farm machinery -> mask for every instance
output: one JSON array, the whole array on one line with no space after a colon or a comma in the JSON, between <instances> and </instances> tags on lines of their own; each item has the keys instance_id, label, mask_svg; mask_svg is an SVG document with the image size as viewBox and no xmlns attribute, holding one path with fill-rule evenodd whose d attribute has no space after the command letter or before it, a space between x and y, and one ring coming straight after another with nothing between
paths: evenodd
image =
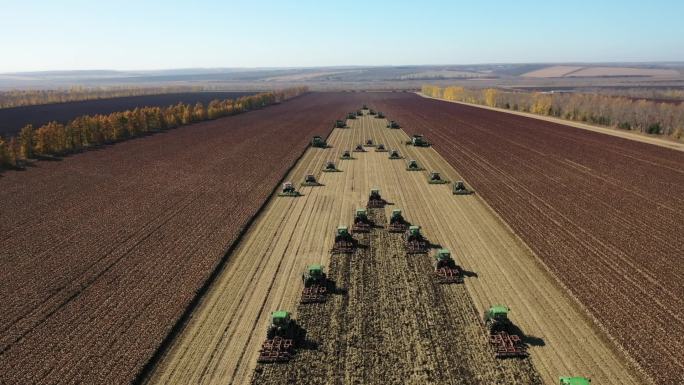
<instances>
[{"instance_id":1,"label":"farm machinery","mask_svg":"<svg viewBox=\"0 0 684 385\"><path fill-rule=\"evenodd\" d=\"M423 236L420 230L420 226L409 226L408 230L404 233L405 244L406 250L408 254L412 254L427 253L429 248L429 243Z\"/></svg>"},{"instance_id":2,"label":"farm machinery","mask_svg":"<svg viewBox=\"0 0 684 385\"><path fill-rule=\"evenodd\" d=\"M363 104L362 109L363 110L368 110L369 109L366 104Z\"/></svg>"},{"instance_id":3,"label":"farm machinery","mask_svg":"<svg viewBox=\"0 0 684 385\"><path fill-rule=\"evenodd\" d=\"M326 141L320 136L314 136L311 143L311 146L315 148L326 148L328 147Z\"/></svg>"},{"instance_id":4,"label":"farm machinery","mask_svg":"<svg viewBox=\"0 0 684 385\"><path fill-rule=\"evenodd\" d=\"M385 206L387 202L382 198L380 194L380 190L375 188L370 190L370 192L366 208L382 208Z\"/></svg>"},{"instance_id":5,"label":"farm machinery","mask_svg":"<svg viewBox=\"0 0 684 385\"><path fill-rule=\"evenodd\" d=\"M388 227L388 231L392 233L403 233L407 231L409 224L404 218L400 209L393 209L390 218Z\"/></svg>"},{"instance_id":6,"label":"farm machinery","mask_svg":"<svg viewBox=\"0 0 684 385\"><path fill-rule=\"evenodd\" d=\"M389 155L389 159L392 160L401 159L403 158L400 154L398 150L390 150Z\"/></svg>"},{"instance_id":7,"label":"farm machinery","mask_svg":"<svg viewBox=\"0 0 684 385\"><path fill-rule=\"evenodd\" d=\"M453 187L453 194L456 195L468 195L473 193L473 191L467 188L464 182L459 180L459 181L454 182Z\"/></svg>"},{"instance_id":8,"label":"farm machinery","mask_svg":"<svg viewBox=\"0 0 684 385\"><path fill-rule=\"evenodd\" d=\"M304 285L300 301L301 304L318 303L325 302L328 289L328 282L327 277L323 270L323 266L318 264L308 265L302 276L302 280Z\"/></svg>"},{"instance_id":9,"label":"farm machinery","mask_svg":"<svg viewBox=\"0 0 684 385\"><path fill-rule=\"evenodd\" d=\"M431 184L445 184L449 183L449 181L441 178L441 176L439 172L433 172L435 171L431 172L428 179L428 183Z\"/></svg>"},{"instance_id":10,"label":"farm machinery","mask_svg":"<svg viewBox=\"0 0 684 385\"><path fill-rule=\"evenodd\" d=\"M408 171L421 171L425 169L421 167L416 160L411 159L411 160L408 161L406 169Z\"/></svg>"},{"instance_id":11,"label":"farm machinery","mask_svg":"<svg viewBox=\"0 0 684 385\"><path fill-rule=\"evenodd\" d=\"M363 112L361 109L356 111L356 115L360 117L363 116Z\"/></svg>"},{"instance_id":12,"label":"farm machinery","mask_svg":"<svg viewBox=\"0 0 684 385\"><path fill-rule=\"evenodd\" d=\"M384 113L383 112L379 112L379 110L376 115L376 118L380 119L384 119L385 117Z\"/></svg>"},{"instance_id":13,"label":"farm machinery","mask_svg":"<svg viewBox=\"0 0 684 385\"><path fill-rule=\"evenodd\" d=\"M356 152L366 152L366 151L363 145L361 144L357 144L353 151Z\"/></svg>"},{"instance_id":14,"label":"farm machinery","mask_svg":"<svg viewBox=\"0 0 684 385\"><path fill-rule=\"evenodd\" d=\"M345 121L341 120L336 120L334 126L334 128L347 128Z\"/></svg>"},{"instance_id":15,"label":"farm machinery","mask_svg":"<svg viewBox=\"0 0 684 385\"><path fill-rule=\"evenodd\" d=\"M347 114L347 119L352 120L356 119L356 114L357 113L351 112Z\"/></svg>"},{"instance_id":16,"label":"farm machinery","mask_svg":"<svg viewBox=\"0 0 684 385\"><path fill-rule=\"evenodd\" d=\"M508 318L508 314L510 310L507 306L501 305L494 305L485 311L484 317L485 325L489 332L489 338L490 344L494 349L497 358L520 357L525 357L528 355L526 346L519 335L519 331Z\"/></svg>"},{"instance_id":17,"label":"farm machinery","mask_svg":"<svg viewBox=\"0 0 684 385\"><path fill-rule=\"evenodd\" d=\"M387 128L394 129L399 129L400 127L399 123L393 120L391 120L386 126Z\"/></svg>"},{"instance_id":18,"label":"farm machinery","mask_svg":"<svg viewBox=\"0 0 684 385\"><path fill-rule=\"evenodd\" d=\"M333 248L331 250L332 253L353 253L356 243L354 239L348 230L348 226L338 226L335 237L334 242Z\"/></svg>"},{"instance_id":19,"label":"farm machinery","mask_svg":"<svg viewBox=\"0 0 684 385\"><path fill-rule=\"evenodd\" d=\"M369 115L376 115L376 111L374 109L370 109L369 111Z\"/></svg>"},{"instance_id":20,"label":"farm machinery","mask_svg":"<svg viewBox=\"0 0 684 385\"><path fill-rule=\"evenodd\" d=\"M301 186L322 186L322 184L318 182L314 174L307 174L304 179L304 182L301 183Z\"/></svg>"},{"instance_id":21,"label":"farm machinery","mask_svg":"<svg viewBox=\"0 0 684 385\"><path fill-rule=\"evenodd\" d=\"M334 162L330 161L327 161L325 166L323 170L321 171L326 172L339 172L342 170L337 169L337 168Z\"/></svg>"},{"instance_id":22,"label":"farm machinery","mask_svg":"<svg viewBox=\"0 0 684 385\"><path fill-rule=\"evenodd\" d=\"M279 310L271 313L271 322L267 330L267 338L263 343L259 353L258 362L263 363L285 362L290 360L294 355L297 342L301 339L302 334L302 330L296 322L291 317L290 312Z\"/></svg>"},{"instance_id":23,"label":"farm machinery","mask_svg":"<svg viewBox=\"0 0 684 385\"><path fill-rule=\"evenodd\" d=\"M366 209L358 208L355 213L354 222L351 229L352 233L366 233L370 232L372 224L367 214Z\"/></svg>"},{"instance_id":24,"label":"farm machinery","mask_svg":"<svg viewBox=\"0 0 684 385\"><path fill-rule=\"evenodd\" d=\"M434 265L435 269L434 272L437 283L444 284L459 283L463 283L464 279L464 273L462 269L453 259L449 250L442 248L437 251L434 256L435 261Z\"/></svg>"},{"instance_id":25,"label":"farm machinery","mask_svg":"<svg viewBox=\"0 0 684 385\"><path fill-rule=\"evenodd\" d=\"M387 150L384 144L378 144L375 150L377 152L387 152Z\"/></svg>"},{"instance_id":26,"label":"farm machinery","mask_svg":"<svg viewBox=\"0 0 684 385\"><path fill-rule=\"evenodd\" d=\"M367 139L366 143L365 144L366 147L375 147L375 145L372 139Z\"/></svg>"},{"instance_id":27,"label":"farm machinery","mask_svg":"<svg viewBox=\"0 0 684 385\"><path fill-rule=\"evenodd\" d=\"M301 192L300 194L295 188L293 184L293 183L288 181L288 182L283 183L281 191L278 194L278 196L285 197L297 197L301 196Z\"/></svg>"},{"instance_id":28,"label":"farm machinery","mask_svg":"<svg viewBox=\"0 0 684 385\"><path fill-rule=\"evenodd\" d=\"M570 377L564 376L566 377L560 377L559 380L559 384L562 385L590 385L592 381L588 378L584 377Z\"/></svg>"},{"instance_id":29,"label":"farm machinery","mask_svg":"<svg viewBox=\"0 0 684 385\"><path fill-rule=\"evenodd\" d=\"M349 150L345 150L340 157L340 159L345 160L349 160L353 159Z\"/></svg>"},{"instance_id":30,"label":"farm machinery","mask_svg":"<svg viewBox=\"0 0 684 385\"><path fill-rule=\"evenodd\" d=\"M423 135L418 134L414 134L409 141L405 141L407 145L411 145L417 147L429 147L430 143L426 140L424 139Z\"/></svg>"}]
</instances>

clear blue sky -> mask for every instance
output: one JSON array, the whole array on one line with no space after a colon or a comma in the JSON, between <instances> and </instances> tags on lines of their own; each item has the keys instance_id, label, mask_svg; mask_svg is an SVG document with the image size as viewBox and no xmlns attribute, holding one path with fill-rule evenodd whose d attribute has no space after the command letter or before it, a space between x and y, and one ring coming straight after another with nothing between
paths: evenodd
<instances>
[{"instance_id":1,"label":"clear blue sky","mask_svg":"<svg viewBox=\"0 0 684 385\"><path fill-rule=\"evenodd\" d=\"M258 67L491 63L497 62L640 61L684 61L684 1L600 1L527 1L523 0L487 1L388 0L384 1L286 1L262 0L244 1L200 0L196 1L98 0L0 0L0 72L79 69L156 69L202 67Z\"/></svg>"}]
</instances>

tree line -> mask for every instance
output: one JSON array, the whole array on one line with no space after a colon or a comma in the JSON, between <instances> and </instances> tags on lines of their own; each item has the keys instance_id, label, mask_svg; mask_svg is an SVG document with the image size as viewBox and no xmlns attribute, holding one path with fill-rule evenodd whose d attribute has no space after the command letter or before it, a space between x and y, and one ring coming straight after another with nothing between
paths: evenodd
<instances>
[{"instance_id":1,"label":"tree line","mask_svg":"<svg viewBox=\"0 0 684 385\"><path fill-rule=\"evenodd\" d=\"M530 92L506 91L498 89L471 89L457 86L443 87L431 85L423 85L422 94L433 97L525 112L599 125L652 134L668 136L678 140L684 138L684 104L669 103L647 100L636 100L632 97L599 94Z\"/></svg>"},{"instance_id":2,"label":"tree line","mask_svg":"<svg viewBox=\"0 0 684 385\"><path fill-rule=\"evenodd\" d=\"M237 99L213 100L206 106L201 103L191 104L180 103L166 107L143 107L102 115L88 115L77 117L65 124L51 122L36 128L31 125L24 126L17 136L6 139L0 137L0 167L11 168L21 167L28 159L59 156L77 152L100 145L113 143L132 138L151 132L170 129L202 121L211 120L260 108L292 98L308 91L308 87L297 87L277 91L267 92L241 97Z\"/></svg>"}]
</instances>

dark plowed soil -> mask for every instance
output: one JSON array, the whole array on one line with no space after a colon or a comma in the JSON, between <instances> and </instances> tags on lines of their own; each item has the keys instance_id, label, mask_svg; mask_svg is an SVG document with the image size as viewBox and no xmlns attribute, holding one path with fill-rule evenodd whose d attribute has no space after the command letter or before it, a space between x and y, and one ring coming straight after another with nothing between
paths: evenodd
<instances>
[{"instance_id":1,"label":"dark plowed soil","mask_svg":"<svg viewBox=\"0 0 684 385\"><path fill-rule=\"evenodd\" d=\"M363 245L369 245L350 256L333 256L329 274L337 283L340 289L327 303L313 306L303 305L298 308L298 320L307 330L309 342L290 363L277 365L259 364L253 379L253 384L277 384L286 383L309 384L502 384L541 384L541 380L529 359L500 361L496 359L487 343L487 337L465 288L461 285L444 286L433 282L430 257L426 255L406 255L400 234L391 234L381 228L376 228L369 234L360 236ZM382 209L370 209L371 218L379 225L387 224Z\"/></svg>"}]
</instances>

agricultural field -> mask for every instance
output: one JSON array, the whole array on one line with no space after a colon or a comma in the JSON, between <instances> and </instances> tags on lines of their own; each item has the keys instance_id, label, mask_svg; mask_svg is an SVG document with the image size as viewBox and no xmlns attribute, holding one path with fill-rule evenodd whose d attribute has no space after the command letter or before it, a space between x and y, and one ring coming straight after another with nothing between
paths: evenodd
<instances>
[{"instance_id":1,"label":"agricultural field","mask_svg":"<svg viewBox=\"0 0 684 385\"><path fill-rule=\"evenodd\" d=\"M125 383L133 381L172 330L239 235L272 192L274 187L299 157L313 134L328 135L333 118L361 102L346 94L306 95L276 106L144 137L53 161L40 162L25 171L6 171L0 175L0 298L0 384L57 383Z\"/></svg>"},{"instance_id":2,"label":"agricultural field","mask_svg":"<svg viewBox=\"0 0 684 385\"><path fill-rule=\"evenodd\" d=\"M435 142L435 149L473 185L479 194L533 251L611 337L639 363L642 368L660 384L684 383L684 342L672 337L684 334L684 322L678 314L684 303L684 292L681 284L684 272L681 260L684 250L684 152L664 148L543 121L456 104L423 99L417 96L396 95L376 101L376 106L404 124L409 133L422 132Z\"/></svg>"},{"instance_id":3,"label":"agricultural field","mask_svg":"<svg viewBox=\"0 0 684 385\"><path fill-rule=\"evenodd\" d=\"M145 383L246 384L292 383L315 384L362 383L373 384L439 384L443 383L516 384L556 384L560 375L587 375L600 384L643 384L649 381L633 370L618 349L597 329L582 307L564 290L525 244L501 220L479 195L454 196L449 185L428 185L428 170L437 170L450 182L463 177L434 149L405 146L406 133L384 127L388 121L367 116L347 122L351 128L333 130L326 149L309 149L288 176L303 195L299 197L273 197L228 259L226 265L188 320L145 378ZM383 229L391 210L399 208L410 223L420 225L430 243L451 249L455 259L467 273L464 284L436 285L432 271L432 254L406 255L401 237ZM306 332L306 343L286 365L256 363L269 321L269 313L279 309L290 310ZM523 333L531 357L523 359L497 360L488 342L481 316L488 307L499 302L512 307L511 318ZM330 254L337 225L351 225L354 209L365 206L370 188L378 187L389 204L382 209L370 209L375 226L368 234L355 235L361 246L351 255ZM325 303L300 305L302 271L311 263L323 263L336 286ZM352 152L353 160L339 160L342 153L369 139L399 151L405 159L389 160L387 152ZM371 106L387 105L413 96L386 94L364 94ZM299 182L311 171L324 186L299 188ZM426 171L406 172L406 160L415 158ZM319 172L328 160L334 160L341 172Z\"/></svg>"},{"instance_id":4,"label":"agricultural field","mask_svg":"<svg viewBox=\"0 0 684 385\"><path fill-rule=\"evenodd\" d=\"M189 92L185 93L175 93L155 95L134 96L61 103L25 106L10 108L0 108L0 136L14 136L27 124L31 124L36 128L52 121L63 123L80 116L86 115L107 114L145 106L158 107L163 107L180 103L193 104L199 102L206 105L214 99L234 99L254 93L252 92Z\"/></svg>"}]
</instances>

